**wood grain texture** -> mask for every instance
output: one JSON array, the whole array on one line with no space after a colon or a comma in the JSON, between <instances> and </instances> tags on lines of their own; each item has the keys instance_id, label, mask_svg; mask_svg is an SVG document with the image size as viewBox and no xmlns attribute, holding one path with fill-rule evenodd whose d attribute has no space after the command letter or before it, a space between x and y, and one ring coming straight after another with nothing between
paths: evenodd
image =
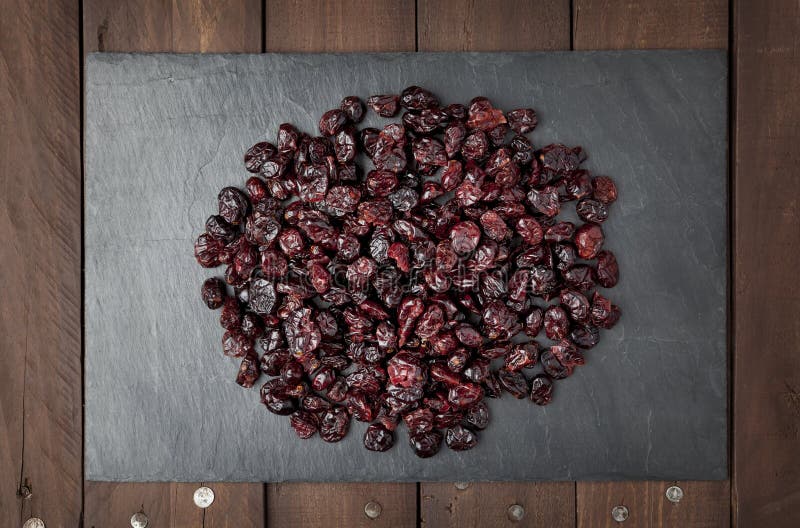
<instances>
[{"instance_id":1,"label":"wood grain texture","mask_svg":"<svg viewBox=\"0 0 800 528\"><path fill-rule=\"evenodd\" d=\"M414 0L378 0L366 1L266 0L266 52L361 52L415 51L415 19ZM417 516L415 484L357 484L288 483L267 485L267 497L268 527L294 526L323 527L335 525L352 526L415 526ZM382 505L382 514L374 521L365 516L364 507L371 500Z\"/></svg>"},{"instance_id":2,"label":"wood grain texture","mask_svg":"<svg viewBox=\"0 0 800 528\"><path fill-rule=\"evenodd\" d=\"M269 484L267 494L267 509L268 515L267 526L274 528L292 527L296 526L313 527L347 526L349 528L377 528L381 527L404 528L416 526L417 514L417 504L416 488L415 484L391 483L347 483L327 484L285 483L283 484ZM380 515L374 519L367 518L364 508L368 502L374 502L380 505Z\"/></svg>"},{"instance_id":3,"label":"wood grain texture","mask_svg":"<svg viewBox=\"0 0 800 528\"><path fill-rule=\"evenodd\" d=\"M673 527L678 528L690 527L695 528L721 528L730 526L730 490L728 481L719 482L689 481L682 482L634 481L636 482L578 483L577 520L577 528L615 528L621 525L612 518L611 511L615 506L622 505L629 509L629 517L624 523L625 528ZM671 485L677 485L684 491L684 497L679 503L672 503L666 497L665 492Z\"/></svg>"},{"instance_id":4,"label":"wood grain texture","mask_svg":"<svg viewBox=\"0 0 800 528\"><path fill-rule=\"evenodd\" d=\"M720 0L703 1L689 0L663 2L659 0L639 0L624 2L616 2L605 0L575 0L573 8L573 41L575 49L680 48L727 48L728 34L728 1ZM674 505L665 499L664 492L672 483L666 482L577 482L577 508L578 526L589 528L618 525L611 517L611 509L621 503L629 508L630 517L624 526L728 526L730 518L730 482L690 482L680 484L687 496L680 504Z\"/></svg>"},{"instance_id":5,"label":"wood grain texture","mask_svg":"<svg viewBox=\"0 0 800 528\"><path fill-rule=\"evenodd\" d=\"M569 0L495 1L453 0L438 1L419 0L418 35L419 51L491 51L508 50L521 51L570 49ZM473 483L465 490L459 490L451 483L420 483L420 516L425 527L496 526L530 526L573 527L575 523L575 483L535 483L514 482L510 483ZM521 521L511 521L508 516L508 507L514 504L522 505L526 513Z\"/></svg>"},{"instance_id":6,"label":"wood grain texture","mask_svg":"<svg viewBox=\"0 0 800 528\"><path fill-rule=\"evenodd\" d=\"M501 0L418 0L419 51L506 51L561 50L570 49L570 2L566 0L521 0L517 1Z\"/></svg>"},{"instance_id":7,"label":"wood grain texture","mask_svg":"<svg viewBox=\"0 0 800 528\"><path fill-rule=\"evenodd\" d=\"M800 460L797 455L800 437L800 288L794 272L800 257L800 177L797 169L800 160L800 3L793 0L761 2L734 2L735 81L734 198L735 251L734 270L734 515L735 527L768 526L775 528L800 526Z\"/></svg>"},{"instance_id":8,"label":"wood grain texture","mask_svg":"<svg viewBox=\"0 0 800 528\"><path fill-rule=\"evenodd\" d=\"M140 0L121 2L106 0L84 0L84 27L83 34L85 51L192 52L260 52L262 39L261 17L262 9L261 0Z\"/></svg>"},{"instance_id":9,"label":"wood grain texture","mask_svg":"<svg viewBox=\"0 0 800 528\"><path fill-rule=\"evenodd\" d=\"M81 301L81 209L79 3L62 0L43 2L0 0L0 19L0 244L2 255L0 317L0 526L17 527L30 516L40 517L50 526L79 526L82 500ZM34 495L23 502L16 493L21 483L27 482Z\"/></svg>"},{"instance_id":10,"label":"wood grain texture","mask_svg":"<svg viewBox=\"0 0 800 528\"><path fill-rule=\"evenodd\" d=\"M202 526L204 512L193 504L193 493L199 484L177 483L123 483L87 482L85 489L86 498L84 524L85 528L100 528L114 526L124 527L130 525L131 516L139 511L148 517L148 526L165 527L196 528ZM211 509L219 505L212 503Z\"/></svg>"},{"instance_id":11,"label":"wood grain texture","mask_svg":"<svg viewBox=\"0 0 800 528\"><path fill-rule=\"evenodd\" d=\"M271 52L322 52L415 51L415 2L411 0L266 0L266 51Z\"/></svg>"},{"instance_id":12,"label":"wood grain texture","mask_svg":"<svg viewBox=\"0 0 800 528\"><path fill-rule=\"evenodd\" d=\"M470 483L466 489L458 489L453 483L421 483L421 513L422 525L426 527L453 527L476 526L489 528L502 527L528 527L573 528L575 524L575 507L574 482L548 483L532 483L495 482L491 483ZM519 505L525 510L521 520L512 520L509 516L509 508L513 505Z\"/></svg>"},{"instance_id":13,"label":"wood grain texture","mask_svg":"<svg viewBox=\"0 0 800 528\"><path fill-rule=\"evenodd\" d=\"M638 49L675 48L680 49L703 48L727 48L728 38L728 0L666 0L662 1L644 0L574 0L573 15L573 41L575 50L602 49Z\"/></svg>"},{"instance_id":14,"label":"wood grain texture","mask_svg":"<svg viewBox=\"0 0 800 528\"><path fill-rule=\"evenodd\" d=\"M108 0L84 0L84 47L86 51L119 51L142 52L164 51L181 52L259 52L261 48L261 4L260 0L194 1L172 1L143 0L136 2L116 2ZM215 492L215 502L206 510L199 509L193 502L193 492L201 483L121 483L87 482L84 497L85 527L128 526L132 514L142 509L150 520L150 526L171 526L192 528L227 527L264 527L264 486L260 484L208 484Z\"/></svg>"}]
</instances>

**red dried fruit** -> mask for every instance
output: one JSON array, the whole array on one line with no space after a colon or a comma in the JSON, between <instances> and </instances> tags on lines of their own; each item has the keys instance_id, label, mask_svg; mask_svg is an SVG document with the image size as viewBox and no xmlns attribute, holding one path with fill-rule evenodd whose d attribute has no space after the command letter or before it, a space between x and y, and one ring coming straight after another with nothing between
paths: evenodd
<instances>
[{"instance_id":1,"label":"red dried fruit","mask_svg":"<svg viewBox=\"0 0 800 528\"><path fill-rule=\"evenodd\" d=\"M318 431L318 421L315 415L305 410L296 410L290 417L290 425L301 439L307 439L313 436Z\"/></svg>"},{"instance_id":2,"label":"red dried fruit","mask_svg":"<svg viewBox=\"0 0 800 528\"><path fill-rule=\"evenodd\" d=\"M219 214L209 217L194 249L199 264L206 267L225 265L224 279L207 279L200 294L209 308L222 308L223 353L242 358L236 383L250 388L262 373L274 377L261 387L262 402L274 414L291 415L290 424L302 439L319 430L324 441L338 441L346 435L351 418L372 423L363 438L366 449L383 452L391 447L400 418L409 426L411 448L421 457L433 456L441 446L444 429L449 448L467 450L477 443L476 431L488 426L489 412L483 397L499 398L502 390L541 405L551 402L553 383L584 363L582 351L598 344L601 329L615 326L621 310L593 289L615 286L620 272L614 254L602 248L604 239L601 227L618 192L611 178L593 177L579 166L587 157L581 148L555 144L536 149L525 135L537 125L536 112L525 108L504 113L484 97L443 107L433 93L413 85L398 95L370 96L367 104L381 116L392 117L404 106L403 122L357 130L366 108L357 96L348 96L319 120L321 137L310 137L286 122L279 127L276 144L258 142L245 153L246 192L226 186L218 196ZM536 342L521 343L515 337L523 331L531 339L542 331L557 343L542 351ZM558 219L562 204L572 201L583 226ZM529 383L522 372L541 363L543 371ZM376 170L365 169L357 155L364 152ZM253 344L255 339L264 352L259 362ZM493 372L491 364L503 361L504 368ZM228 298L225 281L235 289ZM556 300L559 306L536 306Z\"/></svg>"},{"instance_id":3,"label":"red dried fruit","mask_svg":"<svg viewBox=\"0 0 800 528\"><path fill-rule=\"evenodd\" d=\"M211 309L216 309L221 308L225 300L225 283L221 280L217 278L208 278L203 284L201 291L203 302Z\"/></svg>"},{"instance_id":4,"label":"red dried fruit","mask_svg":"<svg viewBox=\"0 0 800 528\"><path fill-rule=\"evenodd\" d=\"M409 437L409 444L416 455L421 458L428 458L433 456L439 451L444 436L438 430L433 430L428 432L412 434Z\"/></svg>"},{"instance_id":5,"label":"red dried fruit","mask_svg":"<svg viewBox=\"0 0 800 528\"><path fill-rule=\"evenodd\" d=\"M554 385L552 380L545 374L540 374L535 376L534 376L531 382L531 388L530 399L536 404L542 406L549 404L551 402L553 393Z\"/></svg>"},{"instance_id":6,"label":"red dried fruit","mask_svg":"<svg viewBox=\"0 0 800 528\"><path fill-rule=\"evenodd\" d=\"M579 257L585 259L591 259L595 258L602 247L604 242L604 235L599 225L593 224L584 224L577 229L575 236L575 244Z\"/></svg>"},{"instance_id":7,"label":"red dried fruit","mask_svg":"<svg viewBox=\"0 0 800 528\"><path fill-rule=\"evenodd\" d=\"M506 115L508 123L512 130L518 134L523 134L531 131L536 127L538 120L535 111L529 108L524 109L519 109L510 111Z\"/></svg>"},{"instance_id":8,"label":"red dried fruit","mask_svg":"<svg viewBox=\"0 0 800 528\"><path fill-rule=\"evenodd\" d=\"M477 435L469 429L460 425L455 425L447 430L445 438L446 443L449 448L455 451L462 451L472 449L477 443Z\"/></svg>"},{"instance_id":9,"label":"red dried fruit","mask_svg":"<svg viewBox=\"0 0 800 528\"><path fill-rule=\"evenodd\" d=\"M364 444L365 448L372 451L381 452L389 450L394 444L394 435L392 431L387 429L385 425L378 423L373 423L367 429L364 438Z\"/></svg>"},{"instance_id":10,"label":"red dried fruit","mask_svg":"<svg viewBox=\"0 0 800 528\"><path fill-rule=\"evenodd\" d=\"M350 417L346 409L337 406L330 409L322 415L319 428L321 438L327 442L337 442L346 436L349 429L350 421Z\"/></svg>"},{"instance_id":11,"label":"red dried fruit","mask_svg":"<svg viewBox=\"0 0 800 528\"><path fill-rule=\"evenodd\" d=\"M617 200L617 190L616 186L611 178L604 176L597 176L591 182L594 198L605 204L610 204Z\"/></svg>"}]
</instances>

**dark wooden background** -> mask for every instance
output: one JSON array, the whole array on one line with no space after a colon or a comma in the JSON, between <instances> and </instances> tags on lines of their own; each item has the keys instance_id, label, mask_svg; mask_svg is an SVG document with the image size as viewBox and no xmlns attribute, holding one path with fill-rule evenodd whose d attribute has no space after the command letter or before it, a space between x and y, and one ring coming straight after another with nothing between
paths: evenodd
<instances>
[{"instance_id":1,"label":"dark wooden background","mask_svg":"<svg viewBox=\"0 0 800 528\"><path fill-rule=\"evenodd\" d=\"M19 527L30 515L42 518L48 527L125 527L134 511L145 511L152 527L376 526L488 526L599 527L616 525L609 514L613 505L625 504L631 513L624 526L800 527L800 283L795 275L800 253L800 150L800 2L796 0L529 0L521 1L415 0L225 0L0 0L0 420L0 527ZM613 48L728 48L731 68L730 143L731 191L731 470L729 482L680 482L686 497L677 505L663 497L669 482L482 483L460 490L450 483L392 484L211 484L218 498L205 512L193 506L192 493L199 483L124 484L84 482L82 467L82 72L84 54L93 51L270 52L308 51L574 50ZM506 517L509 504L523 504L526 516L515 524ZM363 515L368 500L382 504L382 514L374 521ZM23 484L33 492L28 499L17 494Z\"/></svg>"}]
</instances>

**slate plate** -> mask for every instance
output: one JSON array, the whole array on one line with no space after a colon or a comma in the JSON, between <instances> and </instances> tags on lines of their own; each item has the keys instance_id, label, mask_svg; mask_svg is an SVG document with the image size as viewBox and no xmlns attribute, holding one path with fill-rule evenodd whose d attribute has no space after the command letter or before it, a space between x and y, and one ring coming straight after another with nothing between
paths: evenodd
<instances>
[{"instance_id":1,"label":"slate plate","mask_svg":"<svg viewBox=\"0 0 800 528\"><path fill-rule=\"evenodd\" d=\"M724 479L726 475L726 55L717 51L655 51L644 52L340 55L90 55L86 65L85 204L86 477L93 480L272 481L361 481L591 479ZM537 146L555 141L583 145L589 153L588 169L615 177L621 194L605 227L609 247L618 255L623 282L609 294L622 307L624 318L588 355L588 365L557 385L556 399L547 409L509 398L491 402L492 422L475 450L461 454L446 450L425 461L412 455L401 427L395 449L378 455L361 447L364 424L356 423L345 440L332 446L317 438L299 442L286 419L268 413L259 403L258 389L245 391L234 383L237 364L221 355L218 315L200 304L199 286L213 272L199 268L192 255L193 241L216 206L216 193L225 185L243 185L242 153L255 141L274 137L278 124L287 120L312 133L322 112L337 105L343 95L395 92L410 84L424 85L451 103L484 94L505 110L532 105L540 114L540 125L531 137Z\"/></svg>"}]
</instances>

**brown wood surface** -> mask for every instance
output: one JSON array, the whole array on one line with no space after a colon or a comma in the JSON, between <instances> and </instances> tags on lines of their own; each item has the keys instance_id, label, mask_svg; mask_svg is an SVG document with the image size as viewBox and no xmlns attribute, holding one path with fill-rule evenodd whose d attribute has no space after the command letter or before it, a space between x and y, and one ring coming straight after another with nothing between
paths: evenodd
<instances>
[{"instance_id":1,"label":"brown wood surface","mask_svg":"<svg viewBox=\"0 0 800 528\"><path fill-rule=\"evenodd\" d=\"M268 485L267 497L268 527L320 527L345 526L349 528L369 527L406 528L416 526L417 516L417 489L415 484L391 483L345 483L327 484L285 483ZM380 505L380 515L371 520L365 513L365 507L370 501Z\"/></svg>"},{"instance_id":2,"label":"brown wood surface","mask_svg":"<svg viewBox=\"0 0 800 528\"><path fill-rule=\"evenodd\" d=\"M728 0L573 0L573 37L574 49L707 48L728 48Z\"/></svg>"},{"instance_id":3,"label":"brown wood surface","mask_svg":"<svg viewBox=\"0 0 800 528\"><path fill-rule=\"evenodd\" d=\"M266 0L266 52L415 51L415 6L413 1L376 0L368 1ZM289 526L324 527L340 525L355 526L415 526L417 517L416 496L416 484L347 484L287 483L267 485L268 527ZM372 500L382 506L381 516L374 520L365 517L364 506Z\"/></svg>"},{"instance_id":4,"label":"brown wood surface","mask_svg":"<svg viewBox=\"0 0 800 528\"><path fill-rule=\"evenodd\" d=\"M716 528L730 526L730 491L728 481L717 482L695 481L667 482L624 482L578 483L577 524L578 528L611 528L620 526L611 516L612 507L623 505L628 508L629 516L624 523L624 527ZM666 497L666 489L673 485L677 485L684 491L684 497L679 503L672 503Z\"/></svg>"},{"instance_id":5,"label":"brown wood surface","mask_svg":"<svg viewBox=\"0 0 800 528\"><path fill-rule=\"evenodd\" d=\"M41 517L51 526L76 526L80 523L82 496L81 282L81 165L79 20L79 3L62 0L35 3L24 0L0 0L0 249L3 264L0 268L0 477L0 526L17 527L30 516ZM34 494L27 500L18 499L17 490L26 481Z\"/></svg>"},{"instance_id":6,"label":"brown wood surface","mask_svg":"<svg viewBox=\"0 0 800 528\"><path fill-rule=\"evenodd\" d=\"M795 0L748 2L734 2L734 46L736 95L734 149L734 285L734 520L736 526L800 527L800 352L800 286L794 272L800 259L800 77L800 4Z\"/></svg>"},{"instance_id":7,"label":"brown wood surface","mask_svg":"<svg viewBox=\"0 0 800 528\"><path fill-rule=\"evenodd\" d=\"M259 0L197 1L179 1L167 2L148 0L133 2L118 2L111 0L84 0L84 51L131 51L220 52L260 52L262 39L261 4ZM151 521L150 526L209 527L264 527L264 485L208 483L215 493L215 502L203 511L193 503L193 492L201 483L172 484L164 483L145 484L88 482L85 491L85 525L89 527L128 526L132 514L142 509Z\"/></svg>"},{"instance_id":8,"label":"brown wood surface","mask_svg":"<svg viewBox=\"0 0 800 528\"><path fill-rule=\"evenodd\" d=\"M494 483L468 483L466 489L461 489L453 483L421 483L420 495L421 519L424 527L449 527L456 528L471 526L491 528L500 527L528 527L573 528L575 524L575 484L571 482L549 483L492 482ZM510 518L509 509L513 504L523 507L524 513L521 519Z\"/></svg>"},{"instance_id":9,"label":"brown wood surface","mask_svg":"<svg viewBox=\"0 0 800 528\"><path fill-rule=\"evenodd\" d=\"M495 0L418 0L418 29L419 51L519 51L542 50L570 50L570 0L523 0L517 1Z\"/></svg>"},{"instance_id":10,"label":"brown wood surface","mask_svg":"<svg viewBox=\"0 0 800 528\"><path fill-rule=\"evenodd\" d=\"M126 1L104 0L83 0L83 34L85 51L160 52L260 52L262 45L262 0L138 0Z\"/></svg>"},{"instance_id":11,"label":"brown wood surface","mask_svg":"<svg viewBox=\"0 0 800 528\"><path fill-rule=\"evenodd\" d=\"M576 49L685 48L727 48L728 32L728 4L722 0L703 1L691 0L665 2L661 0L641 0L622 2L599 0L575 0L573 8L573 43ZM730 521L730 485L728 481L679 483L685 494L684 498L677 506L667 501L664 493L673 482L577 482L577 512L578 526L588 528L617 525L610 516L613 506L625 505L631 514L624 526L727 526Z\"/></svg>"},{"instance_id":12,"label":"brown wood surface","mask_svg":"<svg viewBox=\"0 0 800 528\"><path fill-rule=\"evenodd\" d=\"M322 52L415 51L415 2L411 0L265 0L266 36L266 50L270 52Z\"/></svg>"},{"instance_id":13,"label":"brown wood surface","mask_svg":"<svg viewBox=\"0 0 800 528\"><path fill-rule=\"evenodd\" d=\"M80 38L86 51L259 52L264 42L268 51L404 51L566 49L683 48L727 48L729 33L727 0L572 0L374 0L225 0L48 1L0 0L0 221L2 256L0 318L0 526L18 526L31 515L43 518L48 527L128 526L132 514L143 508L153 526L415 526L509 526L508 506L519 503L526 511L518 526L613 526L611 507L624 503L631 512L623 526L800 526L800 463L796 454L800 438L800 291L789 271L800 255L798 224L800 113L800 4L795 0L733 1L733 230L733 365L732 482L679 482L686 496L676 505L663 496L671 482L558 483L473 483L463 490L447 483L395 484L210 484L217 499L205 512L194 505L191 497L199 483L114 484L82 481L81 382L81 311ZM363 506L371 500L383 507L377 521L366 518ZM33 496L25 501L15 494L23 482L30 486Z\"/></svg>"}]
</instances>

